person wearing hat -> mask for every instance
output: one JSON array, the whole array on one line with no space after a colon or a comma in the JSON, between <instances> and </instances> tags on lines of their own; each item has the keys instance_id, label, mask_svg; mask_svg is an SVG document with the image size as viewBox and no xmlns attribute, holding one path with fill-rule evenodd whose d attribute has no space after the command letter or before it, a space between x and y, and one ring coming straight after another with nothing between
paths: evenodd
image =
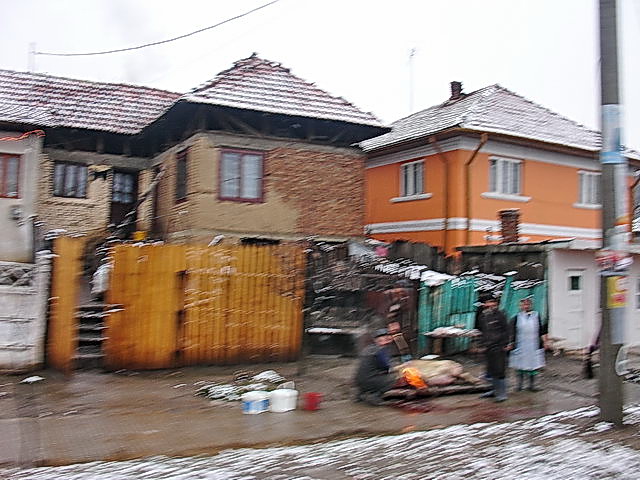
<instances>
[{"instance_id":1,"label":"person wearing hat","mask_svg":"<svg viewBox=\"0 0 640 480\"><path fill-rule=\"evenodd\" d=\"M496 402L502 402L507 400L506 371L507 353L514 347L510 342L512 337L510 329L511 326L504 313L498 309L498 300L492 297L487 299L484 304L484 308L478 319L480 330L482 334L481 341L485 351L486 358L487 372L491 379L493 386L492 390L480 396L482 398L488 398L493 397Z\"/></svg>"},{"instance_id":2,"label":"person wearing hat","mask_svg":"<svg viewBox=\"0 0 640 480\"><path fill-rule=\"evenodd\" d=\"M355 383L358 390L356 401L363 401L372 405L381 405L383 401L382 395L393 387L396 378L390 372L391 367L389 355L387 347L392 341L387 329L379 329L374 332L373 343L364 349L361 355L355 378Z\"/></svg>"}]
</instances>

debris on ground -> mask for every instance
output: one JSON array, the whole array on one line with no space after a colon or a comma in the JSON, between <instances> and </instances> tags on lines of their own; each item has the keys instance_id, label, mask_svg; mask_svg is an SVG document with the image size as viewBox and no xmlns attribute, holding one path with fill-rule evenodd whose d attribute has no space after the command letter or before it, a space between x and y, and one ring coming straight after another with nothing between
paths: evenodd
<instances>
[{"instance_id":1,"label":"debris on ground","mask_svg":"<svg viewBox=\"0 0 640 480\"><path fill-rule=\"evenodd\" d=\"M197 382L193 385L201 385L196 392L196 395L203 396L211 400L228 401L237 401L241 400L243 394L252 391L271 391L293 384L273 370L268 370L254 375L249 372L236 372L233 382L229 384L225 384L216 382Z\"/></svg>"},{"instance_id":2,"label":"debris on ground","mask_svg":"<svg viewBox=\"0 0 640 480\"><path fill-rule=\"evenodd\" d=\"M30 376L24 379L19 383L22 383L31 384L39 382L44 380L44 378L40 376L34 375L36 376Z\"/></svg>"}]
</instances>

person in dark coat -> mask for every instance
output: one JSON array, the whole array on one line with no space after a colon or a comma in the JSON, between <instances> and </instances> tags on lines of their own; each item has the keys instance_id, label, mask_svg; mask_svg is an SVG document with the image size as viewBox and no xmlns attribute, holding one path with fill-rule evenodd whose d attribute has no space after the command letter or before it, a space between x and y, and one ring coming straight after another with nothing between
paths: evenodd
<instances>
[{"instance_id":1,"label":"person in dark coat","mask_svg":"<svg viewBox=\"0 0 640 480\"><path fill-rule=\"evenodd\" d=\"M391 338L386 329L378 329L374 335L374 343L365 348L361 355L355 378L355 382L358 389L356 401L363 401L372 405L379 405L383 403L382 394L391 389L395 383L395 378L390 372L391 368L389 354L386 347L391 343Z\"/></svg>"},{"instance_id":2,"label":"person in dark coat","mask_svg":"<svg viewBox=\"0 0 640 480\"><path fill-rule=\"evenodd\" d=\"M475 305L477 305L474 322L474 329L481 331L480 321L480 317L485 307L486 301L492 298L494 298L492 294L487 293L483 293L479 296L478 301ZM485 367L485 371L480 377L486 381L491 382L491 377Z\"/></svg>"},{"instance_id":3,"label":"person in dark coat","mask_svg":"<svg viewBox=\"0 0 640 480\"><path fill-rule=\"evenodd\" d=\"M498 309L498 301L494 298L490 298L485 301L483 310L478 319L479 323L479 329L482 334L481 338L482 346L485 350L487 370L488 375L492 378L493 390L487 392L480 397L487 398L494 397L496 402L501 402L507 400L506 371L507 353L512 347L510 325L504 313Z\"/></svg>"}]
</instances>

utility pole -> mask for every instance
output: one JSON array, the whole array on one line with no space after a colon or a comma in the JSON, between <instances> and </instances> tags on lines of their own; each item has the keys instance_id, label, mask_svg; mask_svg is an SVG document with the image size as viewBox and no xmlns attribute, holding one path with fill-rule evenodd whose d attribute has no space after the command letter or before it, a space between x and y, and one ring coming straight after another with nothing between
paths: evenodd
<instances>
[{"instance_id":1,"label":"utility pole","mask_svg":"<svg viewBox=\"0 0 640 480\"><path fill-rule=\"evenodd\" d=\"M35 70L35 65L36 47L36 43L34 42L30 42L29 44L28 59L28 71L32 74Z\"/></svg>"},{"instance_id":2,"label":"utility pole","mask_svg":"<svg viewBox=\"0 0 640 480\"><path fill-rule=\"evenodd\" d=\"M616 0L599 0L601 77L601 101L602 145L600 155L602 170L601 180L602 212L602 228L603 248L599 255L601 259L608 259L601 263L601 300L602 320L600 340L599 406L601 420L622 426L623 392L622 378L616 373L616 361L617 355L624 341L629 225L627 202L627 159L622 155L621 138L621 114L619 102Z\"/></svg>"},{"instance_id":3,"label":"utility pole","mask_svg":"<svg viewBox=\"0 0 640 480\"><path fill-rule=\"evenodd\" d=\"M413 65L415 53L416 53L416 48L411 48L409 55L409 114L413 114L414 104L414 65Z\"/></svg>"}]
</instances>

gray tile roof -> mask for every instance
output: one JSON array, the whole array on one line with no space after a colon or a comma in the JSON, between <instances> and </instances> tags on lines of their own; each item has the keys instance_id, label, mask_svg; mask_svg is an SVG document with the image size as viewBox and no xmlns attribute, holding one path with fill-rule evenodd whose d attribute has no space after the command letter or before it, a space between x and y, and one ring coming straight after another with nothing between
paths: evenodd
<instances>
[{"instance_id":1,"label":"gray tile roof","mask_svg":"<svg viewBox=\"0 0 640 480\"><path fill-rule=\"evenodd\" d=\"M255 54L250 57L235 62L233 67L218 74L215 78L182 97L181 101L208 104L280 114L346 122L354 124L381 127L385 126L373 114L362 111L341 97L335 97L314 85L294 75L286 68L277 63L260 58Z\"/></svg>"},{"instance_id":2,"label":"gray tile roof","mask_svg":"<svg viewBox=\"0 0 640 480\"><path fill-rule=\"evenodd\" d=\"M134 134L158 117L180 97L177 93L140 86L86 81L33 73L0 70L0 121L46 127L63 127L96 130L124 134Z\"/></svg>"},{"instance_id":3,"label":"gray tile roof","mask_svg":"<svg viewBox=\"0 0 640 480\"><path fill-rule=\"evenodd\" d=\"M501 134L593 151L600 150L600 133L577 123L496 84L473 92L456 101L449 101L426 109L392 123L392 132L359 143L362 148L369 152L417 139L449 129L456 128ZM637 152L627 151L634 158L640 158Z\"/></svg>"}]
</instances>

